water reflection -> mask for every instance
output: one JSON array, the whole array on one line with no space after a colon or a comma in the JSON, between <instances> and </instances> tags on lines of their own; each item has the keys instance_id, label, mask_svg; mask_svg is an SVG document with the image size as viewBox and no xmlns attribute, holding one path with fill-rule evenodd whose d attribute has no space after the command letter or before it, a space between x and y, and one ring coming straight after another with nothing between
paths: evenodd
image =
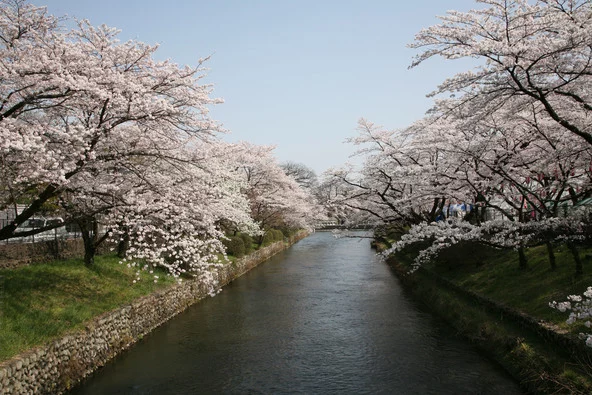
<instances>
[{"instance_id":1,"label":"water reflection","mask_svg":"<svg viewBox=\"0 0 592 395\"><path fill-rule=\"evenodd\" d=\"M81 394L186 394L193 393L266 394L289 393L448 394L469 393L480 394L521 393L515 383L501 370L476 352L470 345L454 336L448 328L426 313L407 297L386 265L378 260L366 240L332 238L332 234L318 232L232 283L218 296L199 303L143 339L140 344L97 373L72 393Z\"/></svg>"}]
</instances>

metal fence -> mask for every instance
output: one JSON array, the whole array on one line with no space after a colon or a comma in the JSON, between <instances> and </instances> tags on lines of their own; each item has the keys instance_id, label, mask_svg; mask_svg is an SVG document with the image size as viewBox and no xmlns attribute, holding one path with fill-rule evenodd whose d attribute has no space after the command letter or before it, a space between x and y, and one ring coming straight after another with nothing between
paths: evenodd
<instances>
[{"instance_id":1,"label":"metal fence","mask_svg":"<svg viewBox=\"0 0 592 395\"><path fill-rule=\"evenodd\" d=\"M81 238L81 233L78 227L74 225L66 225L42 232L30 236L13 238L0 241L1 244L26 243L37 243L51 241L55 241L67 239ZM47 225L51 219L39 218L34 218L27 221L26 226L21 230L35 230ZM0 218L0 228L2 228L10 223L13 219L4 218Z\"/></svg>"}]
</instances>

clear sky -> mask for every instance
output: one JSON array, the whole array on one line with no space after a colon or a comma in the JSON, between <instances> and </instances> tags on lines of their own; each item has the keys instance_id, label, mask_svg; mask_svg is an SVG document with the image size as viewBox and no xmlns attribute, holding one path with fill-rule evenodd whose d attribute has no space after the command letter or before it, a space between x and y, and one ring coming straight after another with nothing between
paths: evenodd
<instances>
[{"instance_id":1,"label":"clear sky","mask_svg":"<svg viewBox=\"0 0 592 395\"><path fill-rule=\"evenodd\" d=\"M212 109L212 116L232 132L225 139L229 141L245 140L259 145L275 145L278 160L304 163L319 174L329 168L345 163L354 149L342 141L354 135L357 121L361 116L390 129L403 127L422 117L432 102L425 96L447 77L470 67L467 62L432 60L412 70L407 70L415 51L405 47L420 29L437 23L435 16L444 14L448 9L467 10L477 5L471 0L243 0L39 0L31 3L47 6L50 14L89 19L93 25L105 24L121 29L121 40L135 39L160 46L156 56L181 64L196 65L199 58L212 55L206 81L214 84L214 96L223 98L226 102Z\"/></svg>"}]
</instances>

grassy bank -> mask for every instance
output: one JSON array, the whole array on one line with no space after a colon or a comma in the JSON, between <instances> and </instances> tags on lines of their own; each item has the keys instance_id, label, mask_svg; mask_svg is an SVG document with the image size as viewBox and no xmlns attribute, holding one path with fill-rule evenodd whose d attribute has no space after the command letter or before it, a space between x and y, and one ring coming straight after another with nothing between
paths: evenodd
<instances>
[{"instance_id":1,"label":"grassy bank","mask_svg":"<svg viewBox=\"0 0 592 395\"><path fill-rule=\"evenodd\" d=\"M418 272L412 275L406 275L407 269L417 251L410 249L393 257L391 262L414 294L450 323L463 335L477 344L520 380L525 389L535 393L592 393L592 361L575 355L559 345L548 341L524 326L479 304L473 298L448 289L427 272ZM529 268L525 270L519 269L517 252L493 250L474 245L464 245L451 249L426 266L427 271L449 280L462 288L531 316L537 321L544 320L559 331L577 333L583 329L565 325L566 315L548 307L551 300L564 301L567 295L580 293L592 284L592 268L589 263L584 265L584 276L578 279L574 275L574 266L572 258L565 248L559 248L557 255L557 269L551 271L544 248L532 248L527 253ZM581 250L582 258L590 253L591 249Z\"/></svg>"},{"instance_id":2,"label":"grassy bank","mask_svg":"<svg viewBox=\"0 0 592 395\"><path fill-rule=\"evenodd\" d=\"M114 255L96 256L94 266L86 267L81 259L59 260L25 266L14 269L0 269L0 361L8 359L22 352L83 327L84 323L101 314L131 303L138 298L174 284L175 280L163 271L157 270L152 274L140 270L140 281L135 282L137 269L129 268L125 265L119 264L120 259ZM230 240L225 240L229 264L234 264L237 259L273 243L284 239L284 234L278 230L269 230L263 236L260 244L254 242L251 237L246 235L230 236ZM286 231L286 238L295 235L297 230ZM160 278L154 283L155 273Z\"/></svg>"},{"instance_id":3,"label":"grassy bank","mask_svg":"<svg viewBox=\"0 0 592 395\"><path fill-rule=\"evenodd\" d=\"M575 277L575 266L572 256L565 247L559 247L556 251L556 269L551 270L545 245L526 250L528 269L519 269L518 254L512 250L498 250L477 245L455 246L426 267L434 272L469 290L512 307L532 316L576 333L584 328L575 326L569 327L564 323L568 316L548 307L551 300L564 301L568 295L581 294L592 284L592 267L589 256L592 252L592 248L581 249L580 254L584 261L584 276Z\"/></svg>"},{"instance_id":4,"label":"grassy bank","mask_svg":"<svg viewBox=\"0 0 592 395\"><path fill-rule=\"evenodd\" d=\"M71 330L80 329L86 321L100 314L129 303L137 298L175 283L172 278L161 273L158 282L154 282L153 274L141 271L141 281L134 284L136 270L120 264L117 256L97 256L93 267L86 267L81 259L72 259L31 265L13 269L0 270L0 360L5 360L32 347L40 345Z\"/></svg>"}]
</instances>

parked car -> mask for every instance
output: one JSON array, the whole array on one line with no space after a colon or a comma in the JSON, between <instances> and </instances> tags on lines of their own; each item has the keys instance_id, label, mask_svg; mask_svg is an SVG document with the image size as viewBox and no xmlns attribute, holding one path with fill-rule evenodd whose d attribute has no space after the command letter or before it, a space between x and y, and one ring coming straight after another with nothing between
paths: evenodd
<instances>
[{"instance_id":1,"label":"parked car","mask_svg":"<svg viewBox=\"0 0 592 395\"><path fill-rule=\"evenodd\" d=\"M33 217L24 222L18 229L21 232L34 230L57 224L64 224L62 217ZM67 235L67 231L64 225L56 228L49 230L30 236L26 236L26 241L33 241L50 240L56 238L62 238Z\"/></svg>"}]
</instances>

